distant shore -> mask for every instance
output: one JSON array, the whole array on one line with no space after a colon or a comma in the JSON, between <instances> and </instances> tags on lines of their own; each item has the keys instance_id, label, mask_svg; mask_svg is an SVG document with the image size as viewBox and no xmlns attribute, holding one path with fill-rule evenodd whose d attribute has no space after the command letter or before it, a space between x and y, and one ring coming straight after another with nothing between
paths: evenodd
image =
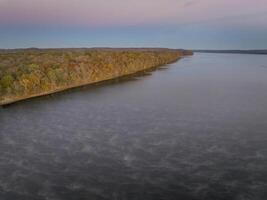
<instances>
[{"instance_id":1,"label":"distant shore","mask_svg":"<svg viewBox=\"0 0 267 200\"><path fill-rule=\"evenodd\" d=\"M193 52L200 53L218 53L233 54L253 54L266 55L267 53L267 49L265 50L193 50Z\"/></svg>"},{"instance_id":2,"label":"distant shore","mask_svg":"<svg viewBox=\"0 0 267 200\"><path fill-rule=\"evenodd\" d=\"M0 105L4 105L11 104L15 102L31 98L47 95L58 92L77 87L109 80L132 74L159 66L175 62L181 57L194 54L194 52L180 49L149 49L145 48L139 49L117 49L105 48L83 49L24 49L0 50Z\"/></svg>"}]
</instances>

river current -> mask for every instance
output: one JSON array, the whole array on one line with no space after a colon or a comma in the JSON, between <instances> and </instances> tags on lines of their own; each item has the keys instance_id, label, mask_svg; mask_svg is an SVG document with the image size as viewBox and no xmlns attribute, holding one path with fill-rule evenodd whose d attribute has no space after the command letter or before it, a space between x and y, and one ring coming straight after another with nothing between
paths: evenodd
<instances>
[{"instance_id":1,"label":"river current","mask_svg":"<svg viewBox=\"0 0 267 200\"><path fill-rule=\"evenodd\" d=\"M37 98L17 103L0 109L0 200L7 200L263 200L267 199L267 56L259 55L215 54L205 54L197 53L193 56L186 57L173 64L161 67L153 71L95 86L88 86L44 97Z\"/></svg>"}]
</instances>

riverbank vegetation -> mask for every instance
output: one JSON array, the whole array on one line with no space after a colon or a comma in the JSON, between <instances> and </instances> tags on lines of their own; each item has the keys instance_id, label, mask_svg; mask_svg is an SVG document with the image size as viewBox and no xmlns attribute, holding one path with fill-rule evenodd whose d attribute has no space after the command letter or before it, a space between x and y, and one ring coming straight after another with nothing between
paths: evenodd
<instances>
[{"instance_id":1,"label":"riverbank vegetation","mask_svg":"<svg viewBox=\"0 0 267 200\"><path fill-rule=\"evenodd\" d=\"M183 56L192 52L181 50L159 49L49 49L45 50L33 49L25 50L12 50L0 51L0 105L33 96L36 96L77 86L110 79L134 73L143 70L173 62Z\"/></svg>"}]
</instances>

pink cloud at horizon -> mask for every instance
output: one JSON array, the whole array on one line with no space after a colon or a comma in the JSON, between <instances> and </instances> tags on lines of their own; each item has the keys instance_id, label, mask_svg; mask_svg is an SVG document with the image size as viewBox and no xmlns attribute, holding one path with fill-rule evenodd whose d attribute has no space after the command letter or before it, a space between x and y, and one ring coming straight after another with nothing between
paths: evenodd
<instances>
[{"instance_id":1,"label":"pink cloud at horizon","mask_svg":"<svg viewBox=\"0 0 267 200\"><path fill-rule=\"evenodd\" d=\"M149 24L162 24L166 23L175 24L179 24L198 23L210 21L217 21L224 24L246 26L256 25L259 26L264 26L267 19L267 15L264 15L264 21L261 13L267 12L267 0L178 0L108 0L110 1L102 0L33 0L0 0L0 24L9 24L22 25L26 24L53 25L80 26L123 26ZM251 15L254 17L242 21L242 15L247 16ZM238 20L243 22L239 24ZM235 23L231 22L238 21Z\"/></svg>"}]
</instances>

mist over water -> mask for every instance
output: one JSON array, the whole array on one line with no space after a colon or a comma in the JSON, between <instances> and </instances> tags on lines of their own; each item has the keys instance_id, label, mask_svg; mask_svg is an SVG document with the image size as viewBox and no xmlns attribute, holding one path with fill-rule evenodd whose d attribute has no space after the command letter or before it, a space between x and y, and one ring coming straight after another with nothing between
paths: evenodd
<instances>
[{"instance_id":1,"label":"mist over water","mask_svg":"<svg viewBox=\"0 0 267 200\"><path fill-rule=\"evenodd\" d=\"M22 102L0 109L0 200L7 200L165 200L265 200L267 196L267 57L260 55L214 54L195 54L194 56L184 58L176 63L160 68L156 71L122 81L91 87L91 86Z\"/></svg>"}]
</instances>

